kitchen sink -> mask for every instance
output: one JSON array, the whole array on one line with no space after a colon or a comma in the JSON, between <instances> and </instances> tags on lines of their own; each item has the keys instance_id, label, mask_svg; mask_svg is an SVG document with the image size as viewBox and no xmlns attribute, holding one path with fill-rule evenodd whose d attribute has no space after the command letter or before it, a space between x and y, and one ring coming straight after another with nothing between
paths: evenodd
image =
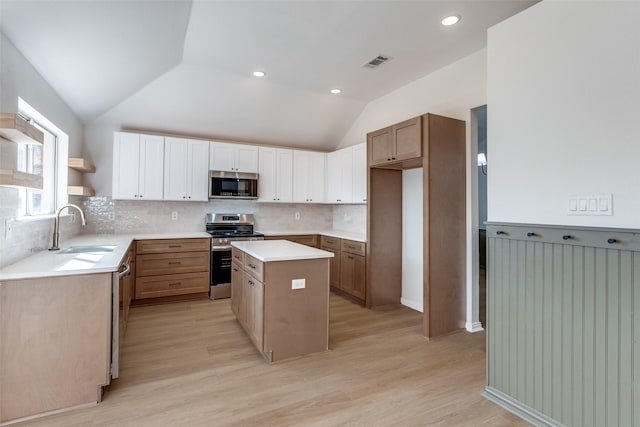
<instances>
[{"instance_id":1,"label":"kitchen sink","mask_svg":"<svg viewBox=\"0 0 640 427\"><path fill-rule=\"evenodd\" d=\"M71 246L65 249L60 251L59 254L67 254L88 253L103 253L110 252L114 251L117 246L115 245L88 245L84 246Z\"/></svg>"}]
</instances>

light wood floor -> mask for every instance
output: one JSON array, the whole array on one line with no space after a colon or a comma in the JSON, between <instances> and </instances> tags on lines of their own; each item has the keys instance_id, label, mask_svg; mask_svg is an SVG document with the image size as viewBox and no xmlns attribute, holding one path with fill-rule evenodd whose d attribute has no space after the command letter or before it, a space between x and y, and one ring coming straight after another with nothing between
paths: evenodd
<instances>
[{"instance_id":1,"label":"light wood floor","mask_svg":"<svg viewBox=\"0 0 640 427\"><path fill-rule=\"evenodd\" d=\"M46 417L29 424L43 426L366 426L518 426L528 424L481 397L485 381L485 334L462 332L427 342L420 334L421 314L402 306L376 311L364 309L332 294L331 301L330 351L269 366L257 352L231 313L228 300L188 302L132 309L122 355L121 378L115 381L98 406Z\"/></svg>"}]
</instances>

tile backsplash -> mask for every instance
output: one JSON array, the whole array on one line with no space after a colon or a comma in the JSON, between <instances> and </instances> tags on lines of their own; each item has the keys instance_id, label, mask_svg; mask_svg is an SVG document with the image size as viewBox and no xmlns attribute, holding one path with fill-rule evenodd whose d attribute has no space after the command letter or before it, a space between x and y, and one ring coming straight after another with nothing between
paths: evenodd
<instances>
[{"instance_id":1,"label":"tile backsplash","mask_svg":"<svg viewBox=\"0 0 640 427\"><path fill-rule=\"evenodd\" d=\"M47 249L51 246L54 220L52 215L42 217L24 218L17 218L19 202L17 189L0 187L0 268L15 262L37 252ZM74 215L63 215L60 220L60 241L62 242L81 232L81 221ZM79 198L70 198L70 202L79 205L81 203Z\"/></svg>"},{"instance_id":2,"label":"tile backsplash","mask_svg":"<svg viewBox=\"0 0 640 427\"><path fill-rule=\"evenodd\" d=\"M205 214L213 212L220 213L254 213L256 221L256 231L288 231L325 230L334 229L364 233L366 229L366 205L342 206L302 204L271 204L245 200L213 200L205 203L201 202L131 201L113 200L108 197L89 197L84 200L83 207L87 216L88 225L82 233L109 234L150 233L203 231ZM177 220L172 220L172 212L177 213ZM295 219L296 212L300 213L300 220ZM334 213L339 208L340 214Z\"/></svg>"}]
</instances>

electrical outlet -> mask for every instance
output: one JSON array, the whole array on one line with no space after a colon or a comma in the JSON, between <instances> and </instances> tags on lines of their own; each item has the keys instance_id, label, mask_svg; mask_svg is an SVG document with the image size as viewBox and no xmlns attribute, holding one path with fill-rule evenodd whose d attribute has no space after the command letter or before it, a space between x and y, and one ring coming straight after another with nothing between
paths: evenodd
<instances>
[{"instance_id":1,"label":"electrical outlet","mask_svg":"<svg viewBox=\"0 0 640 427\"><path fill-rule=\"evenodd\" d=\"M292 288L293 290L300 289L304 289L306 286L306 279L302 278L304 279L293 279L292 282Z\"/></svg>"},{"instance_id":2,"label":"electrical outlet","mask_svg":"<svg viewBox=\"0 0 640 427\"><path fill-rule=\"evenodd\" d=\"M177 211L173 211L172 213L171 211L171 220L173 221L177 221L178 219L178 213Z\"/></svg>"},{"instance_id":3,"label":"electrical outlet","mask_svg":"<svg viewBox=\"0 0 640 427\"><path fill-rule=\"evenodd\" d=\"M109 213L108 216L108 220L113 221L115 220L115 213Z\"/></svg>"},{"instance_id":4,"label":"electrical outlet","mask_svg":"<svg viewBox=\"0 0 640 427\"><path fill-rule=\"evenodd\" d=\"M294 216L295 220L300 220L300 212L295 212Z\"/></svg>"}]
</instances>

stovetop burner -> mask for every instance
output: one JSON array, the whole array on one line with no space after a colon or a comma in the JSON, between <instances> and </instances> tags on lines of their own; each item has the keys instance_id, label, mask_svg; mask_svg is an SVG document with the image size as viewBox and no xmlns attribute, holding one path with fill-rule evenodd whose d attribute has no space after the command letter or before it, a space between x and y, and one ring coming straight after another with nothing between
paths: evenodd
<instances>
[{"instance_id":1,"label":"stovetop burner","mask_svg":"<svg viewBox=\"0 0 640 427\"><path fill-rule=\"evenodd\" d=\"M263 234L254 232L254 218L252 214L207 214L206 219L206 230L213 238L240 238L255 237L260 238L265 236Z\"/></svg>"}]
</instances>

